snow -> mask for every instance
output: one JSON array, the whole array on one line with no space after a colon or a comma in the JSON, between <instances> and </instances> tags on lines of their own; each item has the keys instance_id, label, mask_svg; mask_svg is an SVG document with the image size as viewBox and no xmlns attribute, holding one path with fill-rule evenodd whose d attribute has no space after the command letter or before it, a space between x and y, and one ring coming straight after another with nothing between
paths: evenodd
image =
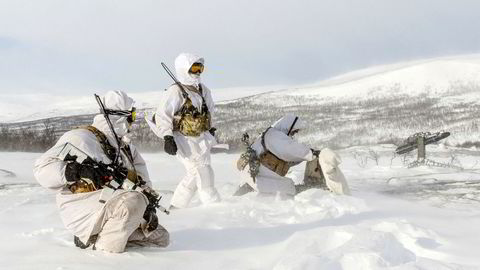
<instances>
[{"instance_id":1,"label":"snow","mask_svg":"<svg viewBox=\"0 0 480 270\"><path fill-rule=\"evenodd\" d=\"M460 82L469 83L480 83L480 54L469 55L428 59L387 65L377 66L341 75L304 89L299 89L293 92L294 95L302 95L315 94L323 96L345 96L354 97L363 96L373 91L378 94L385 89L392 88L403 91L406 94L420 94L429 89L436 92L443 92L449 89L452 83ZM277 94L283 94L281 91Z\"/></svg>"},{"instance_id":2,"label":"snow","mask_svg":"<svg viewBox=\"0 0 480 270\"><path fill-rule=\"evenodd\" d=\"M297 98L306 98L313 104L318 104L325 101L331 102L337 100L343 101L356 100L364 100L397 95L417 96L426 94L445 98L447 102L476 102L478 98L478 90L471 94L468 90L476 90L480 84L480 54L445 57L421 60L376 66L348 73L320 82L309 85L302 85L270 93L260 94L255 101L259 104L263 103L280 105L286 102L294 103ZM448 95L449 91L457 91L462 88L466 93L456 93L455 97L449 99Z\"/></svg>"},{"instance_id":3,"label":"snow","mask_svg":"<svg viewBox=\"0 0 480 270\"><path fill-rule=\"evenodd\" d=\"M477 151L428 145L427 149L429 158L447 163L453 155L465 169L461 171L447 168L420 167L406 170L401 157L392 157L393 145L358 146L338 151L343 160L341 167L350 184L354 196L337 196L322 190L308 190L291 199L249 193L242 197L231 197L241 177L234 165L238 154L214 154L212 160L218 189L223 198L223 202L207 205L200 205L197 197L190 208L172 211L169 216L159 215L160 221L171 233L171 245L165 249L153 248L134 248L123 254L111 254L90 250L80 250L73 245L72 236L63 227L56 208L55 194L37 185L32 174L32 163L41 154L23 153L0 153L0 169L14 172L16 176L0 171L0 269L246 269L480 269L480 258L478 251L480 219L480 187L478 161L479 155ZM183 167L174 157L159 153L144 155L156 189L172 191L183 174ZM302 163L289 174L297 182L302 180ZM379 160L368 159L365 163L360 157L373 151L379 155Z\"/></svg>"}]
</instances>

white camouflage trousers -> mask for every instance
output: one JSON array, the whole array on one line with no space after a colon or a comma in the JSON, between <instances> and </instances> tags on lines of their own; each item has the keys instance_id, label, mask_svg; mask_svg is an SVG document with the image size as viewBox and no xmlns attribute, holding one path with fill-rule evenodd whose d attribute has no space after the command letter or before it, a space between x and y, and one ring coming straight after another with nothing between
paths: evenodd
<instances>
[{"instance_id":1,"label":"white camouflage trousers","mask_svg":"<svg viewBox=\"0 0 480 270\"><path fill-rule=\"evenodd\" d=\"M187 207L192 198L197 190L202 203L206 204L207 203L219 201L220 197L214 185L214 172L210 164L210 153L207 152L195 159L190 158L179 155L177 155L184 166L186 171L186 174L177 187L171 201L171 205L178 208L183 208Z\"/></svg>"},{"instance_id":2,"label":"white camouflage trousers","mask_svg":"<svg viewBox=\"0 0 480 270\"><path fill-rule=\"evenodd\" d=\"M100 224L100 230L97 235L97 239L95 243L95 249L110 252L120 253L124 251L127 245L144 246L151 246L166 247L169 243L169 234L166 229L159 225L157 229L147 234L146 235L140 227L143 220L143 215L147 206L144 196L137 192L126 192L118 196L114 197L106 202L103 219L99 220Z\"/></svg>"}]
</instances>

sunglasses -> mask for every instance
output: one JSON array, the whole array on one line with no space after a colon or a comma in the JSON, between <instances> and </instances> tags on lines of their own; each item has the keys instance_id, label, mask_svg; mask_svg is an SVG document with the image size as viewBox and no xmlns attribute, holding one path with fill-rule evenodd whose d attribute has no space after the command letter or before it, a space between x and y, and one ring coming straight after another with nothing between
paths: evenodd
<instances>
[{"instance_id":1,"label":"sunglasses","mask_svg":"<svg viewBox=\"0 0 480 270\"><path fill-rule=\"evenodd\" d=\"M204 65L201 63L194 63L191 67L189 71L191 73L195 74L199 74L203 72L204 70Z\"/></svg>"},{"instance_id":2,"label":"sunglasses","mask_svg":"<svg viewBox=\"0 0 480 270\"><path fill-rule=\"evenodd\" d=\"M105 113L109 115L112 115L123 116L127 117L127 122L132 123L136 120L136 116L137 116L135 106L134 108L133 106L131 110L115 110L105 109Z\"/></svg>"}]
</instances>

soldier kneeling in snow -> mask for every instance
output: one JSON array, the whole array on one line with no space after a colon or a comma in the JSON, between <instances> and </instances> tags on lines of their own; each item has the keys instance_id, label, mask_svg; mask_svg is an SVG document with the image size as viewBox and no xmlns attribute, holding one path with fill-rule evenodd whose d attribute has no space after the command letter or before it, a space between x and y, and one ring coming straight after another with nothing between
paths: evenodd
<instances>
[{"instance_id":1,"label":"soldier kneeling in snow","mask_svg":"<svg viewBox=\"0 0 480 270\"><path fill-rule=\"evenodd\" d=\"M301 124L299 118L293 115L288 114L264 131L261 136L254 141L250 146L248 143L248 136L243 140L248 146L246 152L242 154L237 163L237 169L244 170L248 165L248 171L251 177L245 177L244 181L234 195L242 195L251 191L257 191L263 193L279 193L283 195L294 195L307 189L312 188L323 188L328 189L337 194L350 194L349 189L344 177L338 166L340 159L330 149L326 148L320 151L311 149L305 145L297 142L292 137L301 129ZM295 185L292 179L285 177L291 167L304 161L307 161L304 182L302 185Z\"/></svg>"},{"instance_id":2,"label":"soldier kneeling in snow","mask_svg":"<svg viewBox=\"0 0 480 270\"><path fill-rule=\"evenodd\" d=\"M133 100L121 91L110 91L101 99L96 100L104 107L104 114L96 115L91 126L78 128L65 133L56 144L36 161L34 171L36 179L42 186L57 191L57 203L63 223L74 236L76 247L85 248L93 244L93 248L110 252L123 252L127 245L166 247L169 242L169 234L158 222L155 206L156 193L152 190L146 165L142 157L129 141L129 132L136 115ZM134 184L127 187L127 183Z\"/></svg>"}]
</instances>

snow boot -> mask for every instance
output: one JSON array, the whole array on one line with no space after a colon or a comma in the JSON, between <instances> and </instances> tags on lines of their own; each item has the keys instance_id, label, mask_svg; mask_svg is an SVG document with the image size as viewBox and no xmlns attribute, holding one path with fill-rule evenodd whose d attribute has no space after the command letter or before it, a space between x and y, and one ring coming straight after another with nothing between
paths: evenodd
<instances>
[{"instance_id":1,"label":"snow boot","mask_svg":"<svg viewBox=\"0 0 480 270\"><path fill-rule=\"evenodd\" d=\"M97 237L96 238L96 234L95 236L91 236L88 241L87 244L85 244L76 236L74 236L74 242L75 246L81 248L81 249L85 249L87 248L95 242Z\"/></svg>"}]
</instances>

